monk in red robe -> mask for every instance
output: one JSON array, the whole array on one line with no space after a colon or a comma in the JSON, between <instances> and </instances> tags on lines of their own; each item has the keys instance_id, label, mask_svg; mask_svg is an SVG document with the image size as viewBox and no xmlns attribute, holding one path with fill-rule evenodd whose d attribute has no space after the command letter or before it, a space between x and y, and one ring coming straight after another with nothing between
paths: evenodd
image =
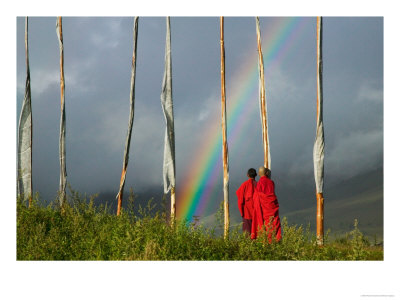
<instances>
[{"instance_id":1,"label":"monk in red robe","mask_svg":"<svg viewBox=\"0 0 400 300\"><path fill-rule=\"evenodd\" d=\"M273 236L277 241L281 240L281 227L279 215L279 206L275 192L275 187L274 183L270 178L270 170L264 167L259 167L259 174L260 178L257 184L253 199L254 200L253 204L254 208L251 235L251 239L256 239L258 234L260 234L259 230L262 230L264 225L268 235L268 239L271 244Z\"/></svg>"},{"instance_id":2,"label":"monk in red robe","mask_svg":"<svg viewBox=\"0 0 400 300\"><path fill-rule=\"evenodd\" d=\"M255 177L257 176L256 169L250 168L247 173L248 180L243 183L236 192L238 199L238 206L243 222L243 232L247 232L247 233L251 234L252 221L253 207L253 196L256 185Z\"/></svg>"}]
</instances>

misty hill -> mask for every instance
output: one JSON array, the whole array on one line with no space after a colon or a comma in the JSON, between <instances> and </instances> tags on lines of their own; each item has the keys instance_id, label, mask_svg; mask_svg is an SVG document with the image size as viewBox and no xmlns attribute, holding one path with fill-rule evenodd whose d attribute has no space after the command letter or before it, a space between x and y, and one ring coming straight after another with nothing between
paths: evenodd
<instances>
[{"instance_id":1,"label":"misty hill","mask_svg":"<svg viewBox=\"0 0 400 300\"><path fill-rule=\"evenodd\" d=\"M166 211L169 212L169 194L164 200L163 186L154 186L144 190L133 191L134 199L133 205L136 213L141 205L142 208L146 207L150 200L152 205L154 205L153 212L165 210L163 206L167 207ZM100 192L94 201L95 205L106 205L111 208L111 212L116 213L117 207L117 203L116 196L117 192L113 191L104 191ZM122 205L123 208L127 209L130 204L129 201L130 192L129 188L125 188L124 193ZM166 202L168 199L168 203Z\"/></svg>"},{"instance_id":2,"label":"misty hill","mask_svg":"<svg viewBox=\"0 0 400 300\"><path fill-rule=\"evenodd\" d=\"M326 187L326 192L324 193L325 215L325 229L331 228L332 233L340 234L353 229L354 219L358 219L360 230L368 236L372 237L376 236L379 240L383 240L383 169L379 169L350 178L335 185ZM287 217L290 224L306 224L310 223L312 230L315 230L315 219L316 209L315 205L304 209L282 212L282 215Z\"/></svg>"}]
</instances>

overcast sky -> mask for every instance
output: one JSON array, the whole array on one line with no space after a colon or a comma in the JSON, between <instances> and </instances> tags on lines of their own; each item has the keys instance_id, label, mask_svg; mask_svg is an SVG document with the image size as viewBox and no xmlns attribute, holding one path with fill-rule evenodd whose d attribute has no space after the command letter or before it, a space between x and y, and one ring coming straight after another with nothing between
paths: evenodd
<instances>
[{"instance_id":1,"label":"overcast sky","mask_svg":"<svg viewBox=\"0 0 400 300\"><path fill-rule=\"evenodd\" d=\"M65 69L67 180L76 189L82 192L93 193L107 190L118 191L129 112L129 95L131 66L133 18L64 17L63 22ZM323 19L323 64L325 148L325 172L328 184L383 166L383 18L346 17L338 18L328 17ZM291 18L261 17L260 21L265 64L269 132L271 149L272 170L279 178L296 184L313 181L312 149L315 136L316 100L316 18ZM173 90L176 138L177 190L184 186L189 169L196 159L195 155L207 141L211 128L220 128L220 90L219 17L171 17ZM165 124L160 102L161 85L164 67L165 18L139 17L136 81L135 117L133 128L130 158L125 189L132 187L138 191L154 185L162 186L162 165ZM31 78L33 121L33 186L46 198L53 198L58 191L59 173L58 146L60 109L59 54L55 17L31 17L29 21L29 46ZM254 81L247 96L247 111L236 125L241 134L232 135L228 141L231 183L243 181L248 167L256 168L263 163L261 128L258 106L258 82ZM225 21L226 85L228 114L233 108L230 104L238 89L243 89L247 65L257 57L255 19L247 17L226 17ZM23 98L25 80L24 39L24 18L17 18L17 125ZM281 32L282 41L273 40L267 33ZM271 53L271 47L278 44L277 53Z\"/></svg>"}]
</instances>

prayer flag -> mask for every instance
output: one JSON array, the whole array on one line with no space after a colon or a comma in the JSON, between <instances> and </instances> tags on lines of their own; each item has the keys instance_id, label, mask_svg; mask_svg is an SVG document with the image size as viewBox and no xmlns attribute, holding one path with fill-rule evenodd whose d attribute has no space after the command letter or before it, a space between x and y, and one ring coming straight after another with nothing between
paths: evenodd
<instances>
[{"instance_id":1,"label":"prayer flag","mask_svg":"<svg viewBox=\"0 0 400 300\"><path fill-rule=\"evenodd\" d=\"M31 99L30 76L28 42L28 17L25 18L25 43L26 65L26 76L25 93L20 116L18 130L18 177L17 184L18 194L22 196L23 195L25 199L29 197L29 204L31 204L32 190L32 120Z\"/></svg>"}]
</instances>

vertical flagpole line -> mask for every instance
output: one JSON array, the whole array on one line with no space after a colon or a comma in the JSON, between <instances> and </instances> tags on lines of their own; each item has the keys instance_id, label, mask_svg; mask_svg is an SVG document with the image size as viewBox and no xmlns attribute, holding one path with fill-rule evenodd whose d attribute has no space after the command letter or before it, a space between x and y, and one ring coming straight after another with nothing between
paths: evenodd
<instances>
[{"instance_id":1,"label":"vertical flagpole line","mask_svg":"<svg viewBox=\"0 0 400 300\"><path fill-rule=\"evenodd\" d=\"M28 41L28 16L25 19L25 47L26 69L26 79L24 100L22 106L19 122L18 135L18 176L17 181L18 195L22 196L29 199L28 202L29 208L32 204L32 120L31 99L30 76L29 58Z\"/></svg>"},{"instance_id":2,"label":"vertical flagpole line","mask_svg":"<svg viewBox=\"0 0 400 300\"><path fill-rule=\"evenodd\" d=\"M262 128L262 135L264 155L264 167L270 169L270 155L269 142L267 120L267 114L265 90L264 71L264 64L263 59L261 38L259 21L259 17L256 17L257 42L258 46L258 52L259 56L258 57L259 79L259 95L260 109L260 113Z\"/></svg>"},{"instance_id":3,"label":"vertical flagpole line","mask_svg":"<svg viewBox=\"0 0 400 300\"><path fill-rule=\"evenodd\" d=\"M171 187L171 210L170 214L171 224L174 224L176 215L176 208L175 189L176 185L175 180L175 171L176 173L175 164L175 146L174 129L172 99L172 85L171 88L171 100L172 120L172 146L173 149L172 154L173 168L174 178L174 182L172 186ZM170 22L170 17L167 18L168 36L168 41L169 45L171 43ZM169 64L170 64L169 68L172 69L171 54L171 50L169 53ZM171 80L172 82L172 77Z\"/></svg>"},{"instance_id":4,"label":"vertical flagpole line","mask_svg":"<svg viewBox=\"0 0 400 300\"><path fill-rule=\"evenodd\" d=\"M170 193L171 199L171 209L170 216L171 224L174 224L175 220L176 213L175 194L175 184L176 186L175 182L171 187L171 195ZM168 41L169 45L171 43L170 22L170 17L167 17L168 37ZM173 149L175 149L174 129L174 125L172 121L172 128L173 134L172 139ZM175 178L175 151L173 151L173 155L172 159L173 163L174 176ZM171 50L169 53L169 59L170 69L172 69L171 62ZM171 104L172 104L172 95L171 97ZM171 95L172 93L172 86L171 88ZM172 109L172 105L171 105L171 109Z\"/></svg>"},{"instance_id":5,"label":"vertical flagpole line","mask_svg":"<svg viewBox=\"0 0 400 300\"><path fill-rule=\"evenodd\" d=\"M221 107L222 115L221 113L222 123L222 137L223 147L222 151L223 161L223 182L224 204L224 238L226 239L229 234L229 193L228 191L229 187L228 150L227 138L226 105L225 80L225 60L224 37L224 17L220 16L220 42L221 64Z\"/></svg>"},{"instance_id":6,"label":"vertical flagpole line","mask_svg":"<svg viewBox=\"0 0 400 300\"><path fill-rule=\"evenodd\" d=\"M65 116L65 89L64 66L64 55L63 42L62 21L62 17L57 17L57 21L56 26L59 43L60 55L60 84L61 106L60 129L59 147L60 167L60 177L59 198L59 202L62 208L64 204L66 199L66 182L67 178L66 167L66 160L65 137L66 133Z\"/></svg>"},{"instance_id":7,"label":"vertical flagpole line","mask_svg":"<svg viewBox=\"0 0 400 300\"><path fill-rule=\"evenodd\" d=\"M174 120L173 108L172 87L172 73L171 50L171 40L170 17L166 17L166 33L165 56L165 67L162 85L161 102L162 107L166 123L163 166L163 172L164 192L165 194L171 191L171 208L170 215L171 225L174 225L176 213L175 194L176 183L175 180L175 143Z\"/></svg>"},{"instance_id":8,"label":"vertical flagpole line","mask_svg":"<svg viewBox=\"0 0 400 300\"><path fill-rule=\"evenodd\" d=\"M29 95L29 106L30 106L29 110L31 111L31 98L30 77L29 57L28 40L28 17L26 17L25 30L25 36L26 62L28 87L27 87ZM29 207L31 207L32 203L33 186L32 179L33 181L32 174L32 155L33 133L32 112L30 115L30 121L29 121L31 125L30 128L30 155L29 153L30 159L30 164L29 168L30 172L29 191L30 189L29 196Z\"/></svg>"},{"instance_id":9,"label":"vertical flagpole line","mask_svg":"<svg viewBox=\"0 0 400 300\"><path fill-rule=\"evenodd\" d=\"M137 15L134 19L133 38L134 43L133 48L132 60L131 71L130 96L130 112L128 124L128 128L126 140L125 144L123 164L120 182L119 190L117 196L118 201L117 206L117 215L119 216L121 212L124 188L129 158L129 154L131 138L133 122L134 118L135 92L136 63L137 49L138 23L138 18Z\"/></svg>"},{"instance_id":10,"label":"vertical flagpole line","mask_svg":"<svg viewBox=\"0 0 400 300\"><path fill-rule=\"evenodd\" d=\"M171 218L171 224L173 224L175 223L176 213L176 206L175 191L175 187L171 187L171 215L170 220Z\"/></svg>"},{"instance_id":11,"label":"vertical flagpole line","mask_svg":"<svg viewBox=\"0 0 400 300\"><path fill-rule=\"evenodd\" d=\"M325 143L324 138L323 115L323 88L322 67L323 63L322 58L322 17L317 17L317 38L316 36L317 44L317 122L316 137L313 150L314 172L316 187L316 198L317 202L316 217L316 226L317 244L321 246L324 244L324 200L323 195L324 173L324 151Z\"/></svg>"}]
</instances>

